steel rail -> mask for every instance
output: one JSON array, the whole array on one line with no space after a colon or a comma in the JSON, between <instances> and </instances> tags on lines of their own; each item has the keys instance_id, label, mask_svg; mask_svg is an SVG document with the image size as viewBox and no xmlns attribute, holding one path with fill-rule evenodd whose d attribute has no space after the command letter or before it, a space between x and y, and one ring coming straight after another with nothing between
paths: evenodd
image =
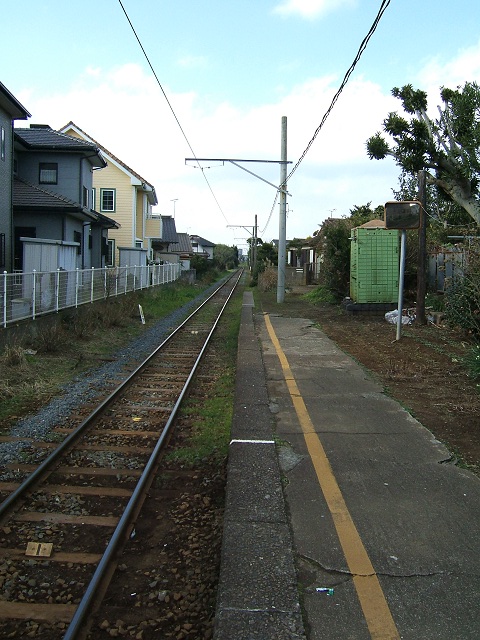
<instances>
[{"instance_id":1,"label":"steel rail","mask_svg":"<svg viewBox=\"0 0 480 640\"><path fill-rule=\"evenodd\" d=\"M89 616L92 603L102 584L106 572L126 534L128 528L132 523L132 517L144 492L148 487L160 453L164 446L177 413L212 336L229 301L235 290L241 276L241 272L220 311L199 353L181 392L173 408L169 418L143 471L136 485L133 493L95 571L82 599L79 604L64 636L64 640L78 640L80 632L86 633L86 620Z\"/></svg>"},{"instance_id":2,"label":"steel rail","mask_svg":"<svg viewBox=\"0 0 480 640\"><path fill-rule=\"evenodd\" d=\"M235 275L235 273L226 280L191 313L152 353L105 399L95 408L93 412L78 425L73 432L66 437L58 447L47 456L39 465L0 505L0 520L28 490L47 475L51 468L58 460L80 437L89 426L92 421L100 414L131 384L133 380L148 364L165 345L204 307ZM235 284L234 290L241 276L242 270Z\"/></svg>"}]
</instances>

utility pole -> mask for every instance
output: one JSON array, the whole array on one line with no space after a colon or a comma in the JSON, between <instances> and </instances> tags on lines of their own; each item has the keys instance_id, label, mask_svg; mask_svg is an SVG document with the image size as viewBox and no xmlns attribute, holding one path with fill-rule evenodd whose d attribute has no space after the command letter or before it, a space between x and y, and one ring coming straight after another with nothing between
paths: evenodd
<instances>
[{"instance_id":1,"label":"utility pole","mask_svg":"<svg viewBox=\"0 0 480 640\"><path fill-rule=\"evenodd\" d=\"M286 222L287 186L286 182L287 176L287 117L283 116L281 122L281 152L280 175L280 196L279 219L279 235L278 258L277 293L277 303L283 303L285 295L285 281L286 259Z\"/></svg>"},{"instance_id":2,"label":"utility pole","mask_svg":"<svg viewBox=\"0 0 480 640\"><path fill-rule=\"evenodd\" d=\"M252 277L254 277L257 260L257 216L255 213L255 223L253 231L252 257Z\"/></svg>"},{"instance_id":3,"label":"utility pole","mask_svg":"<svg viewBox=\"0 0 480 640\"><path fill-rule=\"evenodd\" d=\"M424 169L418 172L418 200L421 204L420 219L418 242L417 282L416 315L416 321L420 324L426 324L425 304L426 288L427 257L426 244L426 177Z\"/></svg>"}]
</instances>

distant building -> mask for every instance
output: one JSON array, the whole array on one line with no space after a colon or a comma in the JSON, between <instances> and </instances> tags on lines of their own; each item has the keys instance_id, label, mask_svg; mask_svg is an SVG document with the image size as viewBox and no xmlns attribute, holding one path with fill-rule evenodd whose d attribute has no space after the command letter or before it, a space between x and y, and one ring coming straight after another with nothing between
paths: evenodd
<instances>
[{"instance_id":1,"label":"distant building","mask_svg":"<svg viewBox=\"0 0 480 640\"><path fill-rule=\"evenodd\" d=\"M195 254L204 257L211 260L213 259L213 253L215 244L197 235L190 235L190 239L194 255Z\"/></svg>"}]
</instances>

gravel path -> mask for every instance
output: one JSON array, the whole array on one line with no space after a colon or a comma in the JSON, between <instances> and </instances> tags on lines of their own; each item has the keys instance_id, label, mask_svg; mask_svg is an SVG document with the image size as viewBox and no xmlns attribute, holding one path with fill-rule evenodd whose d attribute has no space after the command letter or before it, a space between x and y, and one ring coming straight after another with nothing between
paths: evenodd
<instances>
[{"instance_id":1,"label":"gravel path","mask_svg":"<svg viewBox=\"0 0 480 640\"><path fill-rule=\"evenodd\" d=\"M139 337L116 353L112 354L113 360L97 368L82 372L81 376L73 380L64 386L62 392L36 414L20 420L10 431L11 436L22 438L42 439L53 427L66 421L73 411L87 402L94 402L96 398L100 396L105 386L109 384L110 380L121 377L127 366L133 367L144 360L198 305L219 286L218 281L192 300L161 320ZM21 441L13 443L0 443L0 460L5 464L17 460L20 450L24 449L26 443ZM0 474L0 479L4 479Z\"/></svg>"}]
</instances>

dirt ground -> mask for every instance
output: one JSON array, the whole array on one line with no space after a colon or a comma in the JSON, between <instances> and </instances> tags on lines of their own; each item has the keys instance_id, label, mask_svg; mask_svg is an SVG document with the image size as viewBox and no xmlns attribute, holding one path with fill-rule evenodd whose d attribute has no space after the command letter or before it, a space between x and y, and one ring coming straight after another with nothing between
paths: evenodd
<instances>
[{"instance_id":1,"label":"dirt ground","mask_svg":"<svg viewBox=\"0 0 480 640\"><path fill-rule=\"evenodd\" d=\"M402 327L401 339L396 341L396 326L388 323L383 316L347 313L341 305L312 305L303 299L304 289L287 293L284 303L278 304L271 294L259 294L259 300L263 311L311 319L341 348L372 373L383 386L388 394L397 400L417 419L434 434L437 439L446 444L459 464L466 466L476 473L480 473L480 388L474 380L469 377L463 361L473 342L462 333L443 324L413 325Z\"/></svg>"}]
</instances>

